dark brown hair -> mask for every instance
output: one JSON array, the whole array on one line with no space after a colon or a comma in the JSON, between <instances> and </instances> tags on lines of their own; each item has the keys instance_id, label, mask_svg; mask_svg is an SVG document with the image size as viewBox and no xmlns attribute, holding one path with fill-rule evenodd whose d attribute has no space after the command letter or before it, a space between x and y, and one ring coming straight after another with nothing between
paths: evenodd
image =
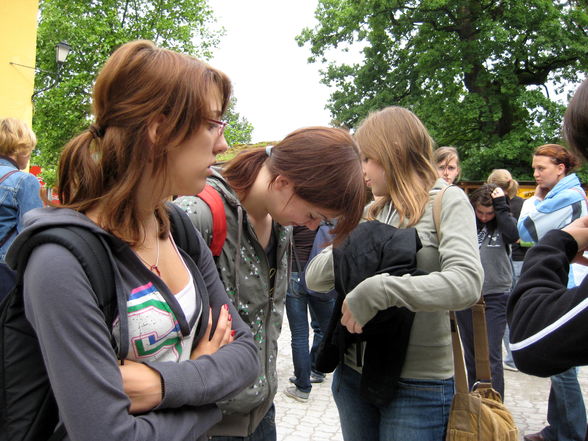
<instances>
[{"instance_id":1,"label":"dark brown hair","mask_svg":"<svg viewBox=\"0 0 588 441\"><path fill-rule=\"evenodd\" d=\"M494 184L486 183L481 186L474 191L469 195L470 202L473 208L475 209L477 205L480 205L488 207L493 206L492 192L499 186Z\"/></svg>"},{"instance_id":2,"label":"dark brown hair","mask_svg":"<svg viewBox=\"0 0 588 441\"><path fill-rule=\"evenodd\" d=\"M575 152L584 158L588 160L588 79L587 77L577 89L566 110L563 123L563 135L570 148Z\"/></svg>"},{"instance_id":3,"label":"dark brown hair","mask_svg":"<svg viewBox=\"0 0 588 441\"><path fill-rule=\"evenodd\" d=\"M565 166L565 174L567 175L573 171L579 164L579 162L576 156L564 147L558 144L546 144L536 148L533 156L546 156L550 158L553 163L557 165L562 164Z\"/></svg>"},{"instance_id":4,"label":"dark brown hair","mask_svg":"<svg viewBox=\"0 0 588 441\"><path fill-rule=\"evenodd\" d=\"M365 200L365 189L358 149L351 135L342 129L323 127L310 127L297 130L291 133L283 140L272 148L269 157L264 149L254 149L240 153L223 169L223 175L242 200L245 200L262 166L266 164L273 180L279 175L284 176L293 183L294 194L310 204L340 213L337 224L333 231L335 235L335 244L340 243L361 219Z\"/></svg>"},{"instance_id":5,"label":"dark brown hair","mask_svg":"<svg viewBox=\"0 0 588 441\"><path fill-rule=\"evenodd\" d=\"M93 111L96 121L90 128L73 139L67 144L60 158L58 174L58 195L62 206L85 212L101 203L99 223L104 228L132 245L140 240L141 226L136 220L138 212L137 189L147 164L153 163L153 179L161 183L161 188L165 188L168 179L167 166L168 153L196 132L208 118L218 118L210 113L209 94L217 90L221 99L222 111L226 110L231 94L231 83L225 75L193 57L157 47L150 41L135 41L123 45L112 54L97 77L93 94ZM162 199L155 209L160 222L160 234L166 234L170 225L163 205L166 195L162 195ZM149 126L163 116L164 121L158 128L156 141L151 143L148 133Z\"/></svg>"}]
</instances>

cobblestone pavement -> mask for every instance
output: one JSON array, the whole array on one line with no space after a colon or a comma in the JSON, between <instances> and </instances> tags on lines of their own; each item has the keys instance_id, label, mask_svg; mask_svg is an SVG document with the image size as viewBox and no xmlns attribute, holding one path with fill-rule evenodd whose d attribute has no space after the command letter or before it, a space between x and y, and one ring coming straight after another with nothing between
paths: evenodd
<instances>
[{"instance_id":1,"label":"cobblestone pavement","mask_svg":"<svg viewBox=\"0 0 588 441\"><path fill-rule=\"evenodd\" d=\"M320 384L314 384L308 403L301 403L284 395L283 390L290 384L288 380L293 371L290 343L290 331L286 318L279 341L279 352L277 365L279 381L279 389L275 399L277 434L278 441L342 441L337 410L330 391L332 375L328 375L326 381ZM541 430L546 423L547 403L550 384L549 379L534 377L518 372L505 371L505 403L513 414L521 434L521 441L523 433L533 433ZM580 369L579 378L586 402L588 403L588 366Z\"/></svg>"}]
</instances>

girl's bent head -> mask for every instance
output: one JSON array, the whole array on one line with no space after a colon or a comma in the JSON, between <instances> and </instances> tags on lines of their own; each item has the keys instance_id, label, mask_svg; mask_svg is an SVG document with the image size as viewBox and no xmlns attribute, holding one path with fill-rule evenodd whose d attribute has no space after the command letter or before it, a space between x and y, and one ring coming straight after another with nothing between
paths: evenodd
<instances>
[{"instance_id":1,"label":"girl's bent head","mask_svg":"<svg viewBox=\"0 0 588 441\"><path fill-rule=\"evenodd\" d=\"M95 121L90 128L69 142L60 157L58 194L63 205L86 213L100 202L102 207L101 226L133 244L137 239L139 228L131 225L133 216L137 214L140 195L138 189L147 181L151 182L158 215L164 226L168 225L163 206L165 199L171 196L173 173L168 156L186 145L200 131L206 130L211 120L219 120L230 100L231 84L225 75L193 57L157 47L150 41L134 41L121 46L109 58L97 77L93 94L93 110ZM204 171L214 159L211 152L203 163Z\"/></svg>"},{"instance_id":2,"label":"girl's bent head","mask_svg":"<svg viewBox=\"0 0 588 441\"><path fill-rule=\"evenodd\" d=\"M235 157L222 172L231 186L239 195L241 200L245 200L263 166L267 167L270 177L270 188L284 178L291 184L294 196L318 210L321 214L328 213L336 216L338 220L333 232L335 236L335 243L340 243L357 224L361 218L365 201L365 188L363 184L361 166L358 149L351 135L342 129L323 127L310 127L297 130L291 133L282 141L270 149L257 149L244 152ZM282 224L297 223L308 225L316 220L314 216L305 223L292 219L275 219Z\"/></svg>"}]
</instances>

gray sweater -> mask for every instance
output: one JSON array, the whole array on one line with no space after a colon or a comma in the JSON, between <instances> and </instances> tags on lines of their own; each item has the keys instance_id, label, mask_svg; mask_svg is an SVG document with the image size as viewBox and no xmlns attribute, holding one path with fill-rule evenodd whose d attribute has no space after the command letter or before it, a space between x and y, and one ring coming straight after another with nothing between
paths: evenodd
<instances>
[{"instance_id":1,"label":"gray sweater","mask_svg":"<svg viewBox=\"0 0 588 441\"><path fill-rule=\"evenodd\" d=\"M417 254L417 266L430 274L421 276L380 274L366 279L355 287L346 297L350 309L360 325L364 325L379 311L394 306L403 306L415 312L406 358L401 374L401 378L422 379L447 379L453 375L453 364L449 315L448 311L465 309L475 304L480 295L484 274L480 261L476 236L475 216L470 203L463 191L456 187L450 188L443 194L441 216L442 242L438 241L432 214L432 202L436 194L446 183L439 178L430 192L430 201L422 217L415 226L423 246ZM307 283L310 289L326 292L334 287L332 250L328 248L309 262L306 274ZM387 205L377 219L399 228L399 217ZM355 356L349 354L345 363L359 370L354 363Z\"/></svg>"},{"instance_id":2,"label":"gray sweater","mask_svg":"<svg viewBox=\"0 0 588 441\"><path fill-rule=\"evenodd\" d=\"M165 386L165 396L159 407L143 415L132 415L127 411L130 403L124 392L116 355L111 346L112 325L104 322L104 317L97 305L89 282L77 259L62 246L46 243L33 251L25 272L24 293L26 315L37 333L52 387L70 440L88 441L171 440L192 441L205 439L204 435L221 417L221 412L214 403L235 394L252 382L258 370L256 351L249 330L232 307L233 327L236 331L235 341L223 347L214 354L187 361L151 361L149 355L142 360L161 373ZM161 320L172 320L178 329L175 333L171 330L163 337L173 340L176 346L191 334L196 323L188 324L178 303L165 284L142 264L128 245L102 230L82 214L66 209L45 209L32 210L26 217L27 228L15 241L25 241L32 231L45 225L66 224L83 226L103 237L110 246L112 263L115 270L117 295L126 295L129 318L132 313L131 296L148 291L152 301L160 303L167 312ZM229 303L215 268L212 256L201 238L201 253L197 266L187 254L180 252L195 280L198 303L202 305L202 324L208 321L208 306L212 306L214 322L222 305ZM150 342L163 336L154 334L157 323L144 322L139 335L133 335L133 328L128 331L131 345L139 340ZM196 329L195 343L203 336L206 326L201 326Z\"/></svg>"}]
</instances>

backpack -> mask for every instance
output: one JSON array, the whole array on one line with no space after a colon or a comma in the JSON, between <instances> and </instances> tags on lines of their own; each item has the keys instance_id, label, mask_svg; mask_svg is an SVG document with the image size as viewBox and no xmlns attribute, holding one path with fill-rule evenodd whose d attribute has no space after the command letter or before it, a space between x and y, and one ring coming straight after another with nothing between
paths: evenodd
<instances>
[{"instance_id":1,"label":"backpack","mask_svg":"<svg viewBox=\"0 0 588 441\"><path fill-rule=\"evenodd\" d=\"M97 235L82 226L52 226L36 232L22 245L18 256L16 285L0 304L0 441L61 441L66 435L65 427L61 424L57 428L59 420L58 408L53 395L36 335L25 315L22 289L25 268L31 253L36 246L47 243L55 243L65 247L80 261L92 286L98 305L103 312L107 323L113 323L117 313L117 298L114 283L114 274L105 244ZM200 245L194 228L187 216L175 204L167 203L172 235L178 247L186 252L198 263ZM112 344L116 348L113 337Z\"/></svg>"},{"instance_id":2,"label":"backpack","mask_svg":"<svg viewBox=\"0 0 588 441\"><path fill-rule=\"evenodd\" d=\"M204 201L208 206L212 215L212 238L209 247L211 250L214 257L216 258L220 255L227 236L227 227L226 214L222 198L218 191L209 184L206 184L202 192L196 195L196 196Z\"/></svg>"}]
</instances>

